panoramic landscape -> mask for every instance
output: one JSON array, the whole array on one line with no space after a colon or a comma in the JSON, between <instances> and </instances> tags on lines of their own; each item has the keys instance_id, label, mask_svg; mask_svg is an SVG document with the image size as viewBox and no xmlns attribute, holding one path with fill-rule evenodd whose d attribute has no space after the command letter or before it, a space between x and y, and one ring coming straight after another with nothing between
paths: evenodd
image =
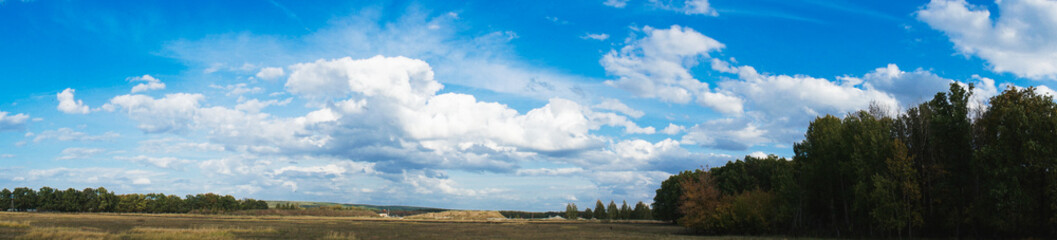
<instances>
[{"instance_id":1,"label":"panoramic landscape","mask_svg":"<svg viewBox=\"0 0 1057 240\"><path fill-rule=\"evenodd\" d=\"M499 1L96 1L0 0L0 167L0 239L679 239L894 238L1057 239L1057 94L1051 86L1057 79L1057 0L778 1L681 0Z\"/></svg>"}]
</instances>

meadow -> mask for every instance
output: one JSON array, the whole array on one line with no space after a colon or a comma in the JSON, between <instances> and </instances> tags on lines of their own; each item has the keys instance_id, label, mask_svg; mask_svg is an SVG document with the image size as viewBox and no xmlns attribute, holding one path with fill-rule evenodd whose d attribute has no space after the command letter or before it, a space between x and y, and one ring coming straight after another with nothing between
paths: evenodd
<instances>
[{"instance_id":1,"label":"meadow","mask_svg":"<svg viewBox=\"0 0 1057 240\"><path fill-rule=\"evenodd\" d=\"M273 216L182 214L129 214L107 213L48 213L0 212L0 239L439 239L700 239L748 239L744 237L713 237L686 235L685 229L679 226L650 221L610 223L591 221L542 220L513 220L469 221L420 219L416 220L368 217L316 216Z\"/></svg>"}]
</instances>

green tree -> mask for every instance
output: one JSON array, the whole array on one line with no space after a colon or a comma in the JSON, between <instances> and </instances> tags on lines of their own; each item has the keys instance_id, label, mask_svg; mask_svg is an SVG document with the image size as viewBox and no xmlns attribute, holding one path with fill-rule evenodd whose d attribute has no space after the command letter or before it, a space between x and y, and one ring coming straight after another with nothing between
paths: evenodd
<instances>
[{"instance_id":1,"label":"green tree","mask_svg":"<svg viewBox=\"0 0 1057 240\"><path fill-rule=\"evenodd\" d=\"M870 215L874 218L874 222L884 231L896 231L899 236L903 236L904 229L908 238L913 236L912 229L922 226L923 220L920 210L920 201L921 194L917 179L918 174L913 165L913 156L908 156L906 147L900 140L896 139L891 144L893 155L886 160L887 172L876 174L872 177L874 188L870 195L879 204L870 211Z\"/></svg>"},{"instance_id":2,"label":"green tree","mask_svg":"<svg viewBox=\"0 0 1057 240\"><path fill-rule=\"evenodd\" d=\"M606 209L607 209L607 219L614 220L620 219L620 211L614 201L611 200L611 201Z\"/></svg>"},{"instance_id":3,"label":"green tree","mask_svg":"<svg viewBox=\"0 0 1057 240\"><path fill-rule=\"evenodd\" d=\"M9 209L13 209L14 201L13 202L12 192L6 188L0 190L0 211L6 211Z\"/></svg>"},{"instance_id":4,"label":"green tree","mask_svg":"<svg viewBox=\"0 0 1057 240\"><path fill-rule=\"evenodd\" d=\"M584 211L584 218L588 220L593 219L594 219L594 214L592 209L590 208L586 208Z\"/></svg>"},{"instance_id":5,"label":"green tree","mask_svg":"<svg viewBox=\"0 0 1057 240\"><path fill-rule=\"evenodd\" d=\"M977 137L973 143L980 146L975 155L974 174L966 177L976 177L977 181L964 180L959 182L976 183L979 187L978 200L970 206L970 213L977 224L975 230L1019 237L1048 235L1057 237L1057 172L1057 120L1057 105L1051 96L1039 95L1034 88L1022 88L1009 87L999 95L990 98L990 106L976 122Z\"/></svg>"},{"instance_id":6,"label":"green tree","mask_svg":"<svg viewBox=\"0 0 1057 240\"><path fill-rule=\"evenodd\" d=\"M608 219L608 215L606 211L605 205L600 201L602 200L597 200L596 202L596 206L594 210L593 216L597 219L601 220L605 220Z\"/></svg>"},{"instance_id":7,"label":"green tree","mask_svg":"<svg viewBox=\"0 0 1057 240\"><path fill-rule=\"evenodd\" d=\"M625 220L630 219L631 213L631 209L629 205L627 204L626 200L622 200L622 204L619 211L619 218Z\"/></svg>"},{"instance_id":8,"label":"green tree","mask_svg":"<svg viewBox=\"0 0 1057 240\"><path fill-rule=\"evenodd\" d=\"M575 220L577 219L579 215L579 211L577 207L574 203L569 203L566 208L564 216L567 219L571 220Z\"/></svg>"},{"instance_id":9,"label":"green tree","mask_svg":"<svg viewBox=\"0 0 1057 240\"><path fill-rule=\"evenodd\" d=\"M13 194L15 205L16 210L21 211L25 211L29 209L36 209L38 201L36 192L32 189L25 187L14 188Z\"/></svg>"}]
</instances>

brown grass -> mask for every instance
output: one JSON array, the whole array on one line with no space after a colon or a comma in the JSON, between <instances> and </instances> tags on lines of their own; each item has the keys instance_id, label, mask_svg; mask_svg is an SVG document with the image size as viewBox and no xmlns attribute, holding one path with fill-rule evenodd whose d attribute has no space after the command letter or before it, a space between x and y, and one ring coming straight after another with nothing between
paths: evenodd
<instances>
[{"instance_id":1,"label":"brown grass","mask_svg":"<svg viewBox=\"0 0 1057 240\"><path fill-rule=\"evenodd\" d=\"M619 223L602 223L595 221L551 221L517 220L485 221L432 219L414 220L384 218L297 216L247 216L180 214L118 214L96 213L16 213L0 212L0 220L11 222L32 222L31 227L0 228L0 239L218 239L435 239L439 238L478 239L661 239L715 238L710 237L686 235L683 227L653 222ZM471 211L473 216L488 216L489 212Z\"/></svg>"},{"instance_id":2,"label":"brown grass","mask_svg":"<svg viewBox=\"0 0 1057 240\"><path fill-rule=\"evenodd\" d=\"M42 228L32 228L29 232L24 235L20 236L14 239L41 239L64 240L96 240L113 239L113 236L106 232L100 231L98 229L59 227L44 227Z\"/></svg>"},{"instance_id":3,"label":"brown grass","mask_svg":"<svg viewBox=\"0 0 1057 240\"><path fill-rule=\"evenodd\" d=\"M422 219L445 220L462 220L485 221L507 220L504 216L497 211L443 211L445 212L427 213L404 217L407 219Z\"/></svg>"},{"instance_id":4,"label":"brown grass","mask_svg":"<svg viewBox=\"0 0 1057 240\"><path fill-rule=\"evenodd\" d=\"M344 232L346 233L338 232L329 232L328 234L321 238L318 239L323 240L355 240L357 239L354 233Z\"/></svg>"},{"instance_id":5,"label":"brown grass","mask_svg":"<svg viewBox=\"0 0 1057 240\"><path fill-rule=\"evenodd\" d=\"M13 221L0 221L0 227L13 228L26 228L30 227L30 223L27 221L19 221L21 222Z\"/></svg>"}]
</instances>

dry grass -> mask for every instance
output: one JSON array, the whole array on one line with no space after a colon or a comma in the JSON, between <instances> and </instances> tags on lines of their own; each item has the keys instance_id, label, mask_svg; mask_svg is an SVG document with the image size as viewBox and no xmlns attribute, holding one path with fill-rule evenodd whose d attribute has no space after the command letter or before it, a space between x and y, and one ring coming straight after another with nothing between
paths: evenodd
<instances>
[{"instance_id":1,"label":"dry grass","mask_svg":"<svg viewBox=\"0 0 1057 240\"><path fill-rule=\"evenodd\" d=\"M14 213L0 212L0 217L3 221L23 223L32 222L31 227L0 228L0 239L260 239L428 239L447 238L470 239L695 239L712 237L685 235L686 231L682 227L654 222L620 223L603 223L592 221L551 221L515 220L489 221L424 219L420 220L404 220L389 218L330 217L308 216L247 216L179 214L118 214L96 213ZM441 214L455 218L462 214L472 217L488 219L491 213L480 211L470 211L461 213ZM739 237L722 237L719 239L730 239Z\"/></svg>"},{"instance_id":2,"label":"dry grass","mask_svg":"<svg viewBox=\"0 0 1057 240\"><path fill-rule=\"evenodd\" d=\"M355 240L357 239L354 233L344 232L346 233L338 232L329 232L328 234L321 238L319 239L322 240Z\"/></svg>"},{"instance_id":3,"label":"dry grass","mask_svg":"<svg viewBox=\"0 0 1057 240\"><path fill-rule=\"evenodd\" d=\"M28 221L0 221L0 227L13 228L26 228L30 227L30 222Z\"/></svg>"},{"instance_id":4,"label":"dry grass","mask_svg":"<svg viewBox=\"0 0 1057 240\"><path fill-rule=\"evenodd\" d=\"M427 213L404 217L407 219L423 219L446 220L471 220L478 221L501 220L505 220L505 217L497 211L443 211L445 212Z\"/></svg>"},{"instance_id":5,"label":"dry grass","mask_svg":"<svg viewBox=\"0 0 1057 240\"><path fill-rule=\"evenodd\" d=\"M83 228L53 227L44 227L42 228L32 228L29 232L24 235L20 236L14 239L41 239L64 240L95 240L114 239L114 237L108 233L97 229Z\"/></svg>"}]
</instances>

